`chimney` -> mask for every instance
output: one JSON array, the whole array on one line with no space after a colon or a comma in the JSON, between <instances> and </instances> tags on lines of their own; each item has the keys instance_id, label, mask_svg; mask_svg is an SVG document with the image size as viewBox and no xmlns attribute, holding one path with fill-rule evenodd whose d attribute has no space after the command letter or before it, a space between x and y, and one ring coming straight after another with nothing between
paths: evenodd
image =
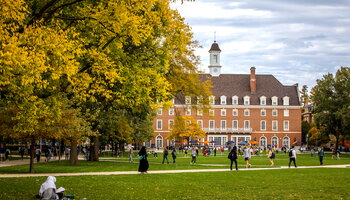
<instances>
[{"instance_id":1,"label":"chimney","mask_svg":"<svg viewBox=\"0 0 350 200\"><path fill-rule=\"evenodd\" d=\"M250 87L251 93L255 93L256 91L256 80L255 69L256 69L255 67L251 67L250 70Z\"/></svg>"}]
</instances>

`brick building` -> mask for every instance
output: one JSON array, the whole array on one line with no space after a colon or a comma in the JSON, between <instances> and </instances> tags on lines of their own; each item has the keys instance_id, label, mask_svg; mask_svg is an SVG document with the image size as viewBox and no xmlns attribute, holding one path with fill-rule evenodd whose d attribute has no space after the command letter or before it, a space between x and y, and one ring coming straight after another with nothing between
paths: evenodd
<instances>
[{"instance_id":1,"label":"brick building","mask_svg":"<svg viewBox=\"0 0 350 200\"><path fill-rule=\"evenodd\" d=\"M216 141L208 145L225 146L228 141L233 141L235 145L240 141L255 141L256 145L266 147L270 145L280 147L285 146L290 147L295 142L301 140L301 113L298 90L298 85L288 86L283 85L272 75L261 75L255 73L255 67L250 67L250 74L221 74L220 57L221 51L218 44L214 42L209 50L210 56L209 74L201 74L201 80L211 79L213 86L211 90L213 96L209 97L209 101L211 108L205 113L199 109L195 109L191 106L197 98L185 97L179 96L174 99L174 107L167 109L159 109L157 116L154 121L154 138L145 145L149 146L162 148L174 144L174 141L167 140L166 136L170 131L169 129L175 118L175 111L180 113L185 116L191 116L200 124L203 130L207 133L206 138L200 139L203 141Z\"/></svg>"}]
</instances>

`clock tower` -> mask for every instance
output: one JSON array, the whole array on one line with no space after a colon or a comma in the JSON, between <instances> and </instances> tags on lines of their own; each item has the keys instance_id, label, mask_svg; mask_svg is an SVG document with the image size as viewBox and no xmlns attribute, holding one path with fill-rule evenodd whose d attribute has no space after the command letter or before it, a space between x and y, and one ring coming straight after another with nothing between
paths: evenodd
<instances>
[{"instance_id":1,"label":"clock tower","mask_svg":"<svg viewBox=\"0 0 350 200\"><path fill-rule=\"evenodd\" d=\"M211 76L219 76L221 73L220 59L220 55L221 51L218 44L217 44L215 40L211 47L209 51L210 55L210 65L208 66L209 68L209 72Z\"/></svg>"}]
</instances>

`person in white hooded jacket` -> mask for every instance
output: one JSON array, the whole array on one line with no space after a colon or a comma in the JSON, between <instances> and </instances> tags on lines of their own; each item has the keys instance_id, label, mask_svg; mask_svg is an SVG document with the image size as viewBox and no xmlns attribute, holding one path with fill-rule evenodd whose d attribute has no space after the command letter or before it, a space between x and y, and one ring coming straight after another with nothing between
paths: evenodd
<instances>
[{"instance_id":1,"label":"person in white hooded jacket","mask_svg":"<svg viewBox=\"0 0 350 200\"><path fill-rule=\"evenodd\" d=\"M49 176L46 180L41 186L39 191L39 195L42 200L50 200L59 199L59 195L57 194L55 182L56 182L56 178L53 176Z\"/></svg>"},{"instance_id":2,"label":"person in white hooded jacket","mask_svg":"<svg viewBox=\"0 0 350 200\"><path fill-rule=\"evenodd\" d=\"M296 168L297 168L296 161L296 149L295 151L294 146L292 146L292 148L290 150L289 155L290 159L289 164L289 169L292 161L293 162L295 167Z\"/></svg>"}]
</instances>

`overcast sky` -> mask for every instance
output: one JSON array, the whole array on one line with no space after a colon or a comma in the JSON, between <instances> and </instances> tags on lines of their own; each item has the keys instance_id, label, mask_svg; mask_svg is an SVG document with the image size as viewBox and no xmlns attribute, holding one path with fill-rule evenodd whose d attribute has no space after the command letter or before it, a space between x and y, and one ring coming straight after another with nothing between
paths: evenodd
<instances>
[{"instance_id":1,"label":"overcast sky","mask_svg":"<svg viewBox=\"0 0 350 200\"><path fill-rule=\"evenodd\" d=\"M203 48L196 50L202 61L201 67L208 73L209 55L208 51L214 40L214 32L216 32L216 39L221 49L221 59L222 73L229 74L248 74L251 66L256 66L256 74L272 74L285 85L292 85L299 82L299 87L306 85L311 89L316 83L316 79L320 79L326 73L335 73L340 66L350 67L350 0L197 0L193 2L171 4L173 8L177 9L191 27L194 34L194 39L198 41Z\"/></svg>"}]
</instances>

